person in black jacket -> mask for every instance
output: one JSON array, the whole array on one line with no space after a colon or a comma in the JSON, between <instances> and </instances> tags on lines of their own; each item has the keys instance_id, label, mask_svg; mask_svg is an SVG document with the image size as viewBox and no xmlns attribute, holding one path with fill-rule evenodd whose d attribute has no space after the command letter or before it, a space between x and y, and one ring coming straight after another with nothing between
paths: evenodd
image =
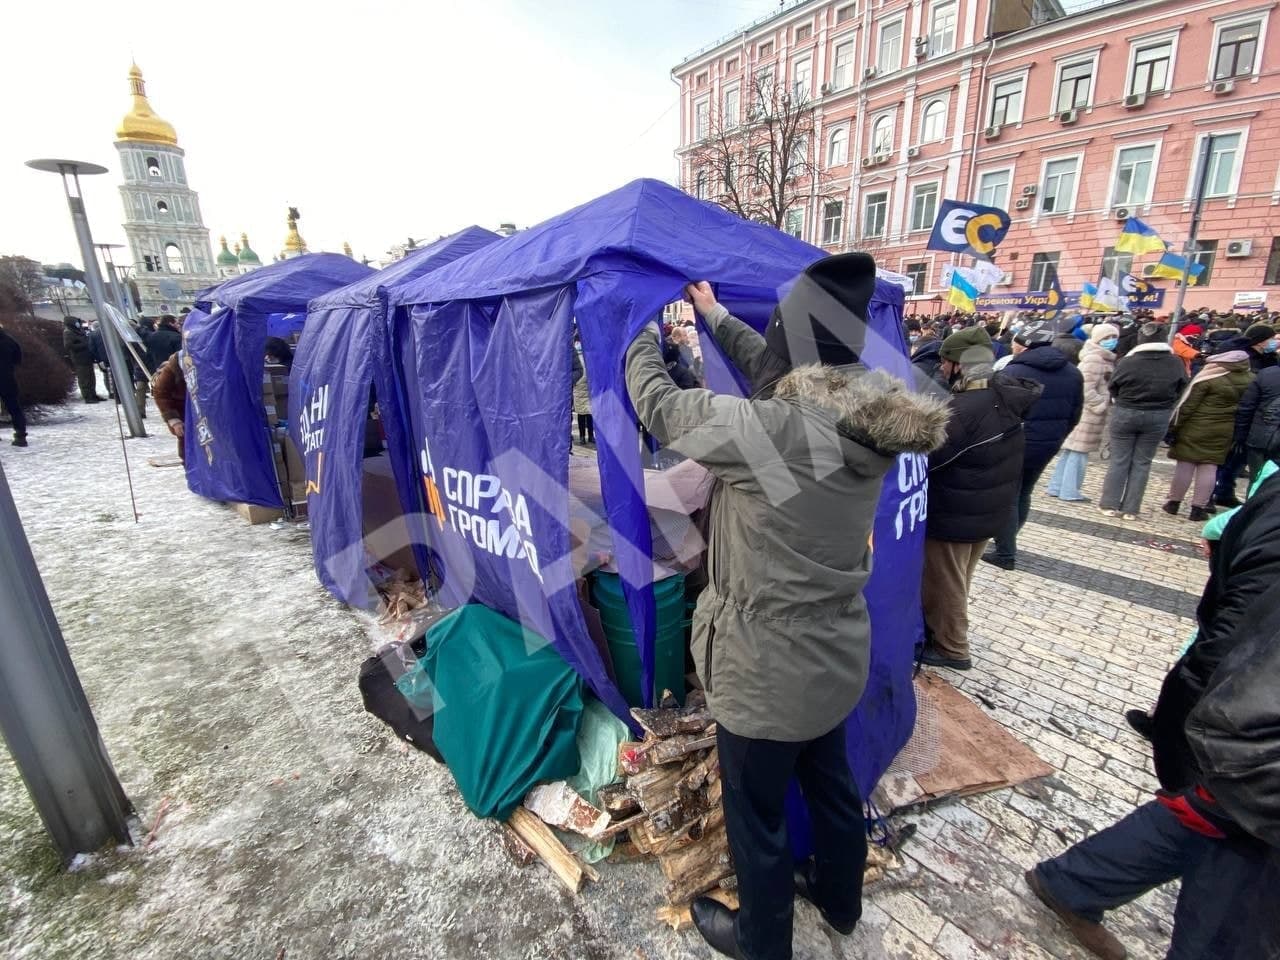
<instances>
[{"instance_id":1,"label":"person in black jacket","mask_svg":"<svg viewBox=\"0 0 1280 960\"><path fill-rule=\"evenodd\" d=\"M27 447L27 423L24 410L21 403L16 376L16 368L22 363L22 350L17 340L0 327L0 401L10 416L14 433L12 444L19 447Z\"/></svg>"},{"instance_id":2,"label":"person in black jacket","mask_svg":"<svg viewBox=\"0 0 1280 960\"><path fill-rule=\"evenodd\" d=\"M158 326L146 339L146 349L153 377L173 353L178 352L182 345L182 337L175 317L166 313L160 319Z\"/></svg>"},{"instance_id":3,"label":"person in black jacket","mask_svg":"<svg viewBox=\"0 0 1280 960\"><path fill-rule=\"evenodd\" d=\"M1129 816L1027 872L1026 881L1042 902L1059 916L1081 943L1101 958L1124 958L1124 948L1102 925L1102 915L1175 878L1183 881L1175 912L1169 957L1250 960L1280 956L1280 911L1275 910L1276 884L1280 879L1280 700L1275 693L1280 681L1280 474L1266 480L1230 522L1211 563L1212 574L1199 607L1200 632L1162 690L1156 726L1172 685L1177 687L1176 714L1166 733L1177 738L1175 765L1161 764L1160 732L1157 728L1157 770L1164 790ZM1267 453L1273 458L1280 454L1280 431L1275 431Z\"/></svg>"},{"instance_id":4,"label":"person in black jacket","mask_svg":"<svg viewBox=\"0 0 1280 960\"><path fill-rule=\"evenodd\" d=\"M1128 520L1136 519L1141 508L1153 460L1167 429L1174 407L1189 381L1184 362L1174 354L1167 341L1167 326L1149 322L1140 328L1138 345L1116 364L1109 386L1114 405L1110 425L1111 454L1099 504L1100 511L1110 516L1121 514Z\"/></svg>"},{"instance_id":5,"label":"person in black jacket","mask_svg":"<svg viewBox=\"0 0 1280 960\"><path fill-rule=\"evenodd\" d=\"M96 394L95 360L90 341L79 318L72 316L64 317L63 344L65 357L75 371L83 402L88 403L100 402L103 398Z\"/></svg>"},{"instance_id":6,"label":"person in black jacket","mask_svg":"<svg viewBox=\"0 0 1280 960\"><path fill-rule=\"evenodd\" d=\"M941 372L954 386L950 401L951 413L944 445L930 455L928 511L922 595L927 640L922 662L960 670L970 669L967 603L973 572L990 538L1005 525L1011 504L1016 500L1021 481L1024 444L1023 419L1040 394L1040 385L1003 376L993 377L990 338L983 327L971 327L948 337L941 347Z\"/></svg>"},{"instance_id":7,"label":"person in black jacket","mask_svg":"<svg viewBox=\"0 0 1280 960\"><path fill-rule=\"evenodd\" d=\"M1049 324L1041 322L1027 325L1014 338L1012 359L1003 368L1000 375L1035 381L1043 387L1040 398L1027 416L1025 421L1026 445L1019 495L1011 507L1004 528L996 536L993 550L983 555L982 560L1007 570L1014 569L1016 562L1017 534L1029 516L1032 492L1041 475L1081 418L1084 399L1083 376L1062 352L1051 345L1055 336Z\"/></svg>"},{"instance_id":8,"label":"person in black jacket","mask_svg":"<svg viewBox=\"0 0 1280 960\"><path fill-rule=\"evenodd\" d=\"M1250 479L1256 478L1266 458L1265 448L1273 431L1280 426L1280 367L1273 367L1259 372L1242 396L1237 411L1234 445L1245 449Z\"/></svg>"}]
</instances>

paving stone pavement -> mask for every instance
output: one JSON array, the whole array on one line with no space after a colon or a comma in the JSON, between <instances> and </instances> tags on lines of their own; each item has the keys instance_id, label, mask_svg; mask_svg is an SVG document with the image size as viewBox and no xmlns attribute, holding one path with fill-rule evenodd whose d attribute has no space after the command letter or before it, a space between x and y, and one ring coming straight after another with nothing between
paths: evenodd
<instances>
[{"instance_id":1,"label":"paving stone pavement","mask_svg":"<svg viewBox=\"0 0 1280 960\"><path fill-rule=\"evenodd\" d=\"M1095 506L1106 464L1092 462L1083 487L1090 503L1062 503L1043 492L1053 465L1036 491L1031 518L1019 537L1020 562L1013 572L980 563L971 598L972 671L940 671L955 687L995 708L983 707L1057 771L1041 783L974 796L904 817L919 830L902 848L907 867L868 891L865 947L847 956L930 958L1082 958L1091 956L1063 936L1059 923L1027 892L1021 876L1028 867L1127 814L1157 787L1148 746L1125 725L1123 710L1152 703L1167 669L1194 628L1194 609L1208 572L1198 552L1199 525L1160 512L1172 467L1164 461L1153 468L1145 513L1136 521L1105 517ZM1107 920L1134 960L1157 960L1167 951L1176 886L1152 892Z\"/></svg>"}]
</instances>

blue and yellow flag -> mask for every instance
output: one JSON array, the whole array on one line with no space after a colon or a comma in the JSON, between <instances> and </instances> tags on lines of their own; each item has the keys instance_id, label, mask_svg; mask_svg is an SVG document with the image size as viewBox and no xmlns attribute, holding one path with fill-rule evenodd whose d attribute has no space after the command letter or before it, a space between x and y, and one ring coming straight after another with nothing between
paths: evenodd
<instances>
[{"instance_id":1,"label":"blue and yellow flag","mask_svg":"<svg viewBox=\"0 0 1280 960\"><path fill-rule=\"evenodd\" d=\"M1165 278L1181 281L1184 275L1189 273L1188 280L1189 285L1196 285L1205 268L1203 264L1192 262L1188 272L1188 263L1185 258L1176 254L1166 252L1155 266L1150 270L1150 276Z\"/></svg>"},{"instance_id":2,"label":"blue and yellow flag","mask_svg":"<svg viewBox=\"0 0 1280 960\"><path fill-rule=\"evenodd\" d=\"M1118 252L1126 252L1136 254L1142 254L1154 252L1163 252L1168 248L1155 230L1136 217L1131 217L1126 222L1119 237L1113 247Z\"/></svg>"},{"instance_id":3,"label":"blue and yellow flag","mask_svg":"<svg viewBox=\"0 0 1280 960\"><path fill-rule=\"evenodd\" d=\"M949 304L962 311L971 312L976 311L976 300L980 296L980 292L975 285L962 274L961 267L952 271L951 284L948 297Z\"/></svg>"},{"instance_id":4,"label":"blue and yellow flag","mask_svg":"<svg viewBox=\"0 0 1280 960\"><path fill-rule=\"evenodd\" d=\"M1114 281L1104 276L1096 283L1084 283L1079 300L1079 305L1082 311L1093 313L1112 312L1119 312L1122 308L1118 289Z\"/></svg>"}]
</instances>

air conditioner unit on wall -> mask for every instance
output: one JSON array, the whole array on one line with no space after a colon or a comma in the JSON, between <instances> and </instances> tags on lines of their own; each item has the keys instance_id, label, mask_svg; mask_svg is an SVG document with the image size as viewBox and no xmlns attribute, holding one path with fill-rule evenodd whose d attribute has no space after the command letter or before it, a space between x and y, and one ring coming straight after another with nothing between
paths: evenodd
<instances>
[{"instance_id":1,"label":"air conditioner unit on wall","mask_svg":"<svg viewBox=\"0 0 1280 960\"><path fill-rule=\"evenodd\" d=\"M1148 278L1153 277L1158 266L1158 264L1145 264L1142 269L1142 274L1144 278Z\"/></svg>"},{"instance_id":2,"label":"air conditioner unit on wall","mask_svg":"<svg viewBox=\"0 0 1280 960\"><path fill-rule=\"evenodd\" d=\"M1030 208L1031 204L1031 199L1026 197L1018 199L1015 203L1015 209L1020 210L1026 210Z\"/></svg>"},{"instance_id":3,"label":"air conditioner unit on wall","mask_svg":"<svg viewBox=\"0 0 1280 960\"><path fill-rule=\"evenodd\" d=\"M873 158L868 156L861 159L861 166L864 168L868 168L874 165L875 162Z\"/></svg>"},{"instance_id":4,"label":"air conditioner unit on wall","mask_svg":"<svg viewBox=\"0 0 1280 960\"><path fill-rule=\"evenodd\" d=\"M1001 127L997 125L987 127L984 131L984 135L987 140L993 140L998 138L1001 131Z\"/></svg>"},{"instance_id":5,"label":"air conditioner unit on wall","mask_svg":"<svg viewBox=\"0 0 1280 960\"><path fill-rule=\"evenodd\" d=\"M906 154L908 158L914 158L918 156L920 152L920 146L908 146Z\"/></svg>"},{"instance_id":6,"label":"air conditioner unit on wall","mask_svg":"<svg viewBox=\"0 0 1280 960\"><path fill-rule=\"evenodd\" d=\"M915 37L915 54L917 58L922 58L928 56L929 40L928 36Z\"/></svg>"},{"instance_id":7,"label":"air conditioner unit on wall","mask_svg":"<svg viewBox=\"0 0 1280 960\"><path fill-rule=\"evenodd\" d=\"M891 155L887 153L877 154L874 159L877 165L881 165L889 162Z\"/></svg>"},{"instance_id":8,"label":"air conditioner unit on wall","mask_svg":"<svg viewBox=\"0 0 1280 960\"><path fill-rule=\"evenodd\" d=\"M872 66L873 67L867 67L864 71L863 78L867 80L874 78L876 75L876 67Z\"/></svg>"},{"instance_id":9,"label":"air conditioner unit on wall","mask_svg":"<svg viewBox=\"0 0 1280 960\"><path fill-rule=\"evenodd\" d=\"M824 95L831 93L834 88L831 83L823 83L820 88L820 92Z\"/></svg>"},{"instance_id":10,"label":"air conditioner unit on wall","mask_svg":"<svg viewBox=\"0 0 1280 960\"><path fill-rule=\"evenodd\" d=\"M1235 85L1233 80L1223 80L1215 83L1213 87L1213 93L1216 95L1224 95L1233 92Z\"/></svg>"},{"instance_id":11,"label":"air conditioner unit on wall","mask_svg":"<svg viewBox=\"0 0 1280 960\"><path fill-rule=\"evenodd\" d=\"M1241 258L1250 256L1252 252L1252 240L1236 240L1228 242L1226 249L1226 257L1231 258Z\"/></svg>"},{"instance_id":12,"label":"air conditioner unit on wall","mask_svg":"<svg viewBox=\"0 0 1280 960\"><path fill-rule=\"evenodd\" d=\"M1131 216L1131 211L1125 207L1116 207L1113 211L1113 218L1118 221L1127 221Z\"/></svg>"},{"instance_id":13,"label":"air conditioner unit on wall","mask_svg":"<svg viewBox=\"0 0 1280 960\"><path fill-rule=\"evenodd\" d=\"M1022 189L1022 195L1025 197L1032 197L1036 195L1038 191L1038 185L1034 184L1027 184Z\"/></svg>"},{"instance_id":14,"label":"air conditioner unit on wall","mask_svg":"<svg viewBox=\"0 0 1280 960\"><path fill-rule=\"evenodd\" d=\"M1076 123L1078 116L1078 111L1074 109L1061 112L1057 115L1058 122L1062 125L1070 125Z\"/></svg>"},{"instance_id":15,"label":"air conditioner unit on wall","mask_svg":"<svg viewBox=\"0 0 1280 960\"><path fill-rule=\"evenodd\" d=\"M1124 99L1123 104L1126 109L1138 109L1145 105L1147 97L1146 93L1136 93L1127 95Z\"/></svg>"},{"instance_id":16,"label":"air conditioner unit on wall","mask_svg":"<svg viewBox=\"0 0 1280 960\"><path fill-rule=\"evenodd\" d=\"M1014 276L1012 272L1006 272L1001 275L1001 279L997 282L1001 285L1008 285L1013 283Z\"/></svg>"}]
</instances>

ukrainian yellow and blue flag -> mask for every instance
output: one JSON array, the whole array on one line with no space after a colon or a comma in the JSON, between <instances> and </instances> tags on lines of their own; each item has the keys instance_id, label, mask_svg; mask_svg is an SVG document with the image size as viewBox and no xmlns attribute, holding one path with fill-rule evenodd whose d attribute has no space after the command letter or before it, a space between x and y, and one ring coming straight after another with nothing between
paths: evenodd
<instances>
[{"instance_id":1,"label":"ukrainian yellow and blue flag","mask_svg":"<svg viewBox=\"0 0 1280 960\"><path fill-rule=\"evenodd\" d=\"M952 272L951 284L948 297L949 304L962 311L971 312L976 311L976 300L980 296L980 292L974 284L964 276L960 268L956 268Z\"/></svg>"},{"instance_id":2,"label":"ukrainian yellow and blue flag","mask_svg":"<svg viewBox=\"0 0 1280 960\"><path fill-rule=\"evenodd\" d=\"M1126 252L1136 254L1142 254L1154 252L1165 252L1167 246L1155 230L1136 217L1131 217L1126 222L1119 237L1113 247L1118 252Z\"/></svg>"},{"instance_id":3,"label":"ukrainian yellow and blue flag","mask_svg":"<svg viewBox=\"0 0 1280 960\"><path fill-rule=\"evenodd\" d=\"M1188 279L1189 285L1196 285L1205 268L1203 264L1191 262L1188 269L1188 262L1184 257L1171 253L1166 252L1151 270L1149 276L1167 278L1179 281L1183 279L1184 274L1189 274Z\"/></svg>"}]
</instances>

